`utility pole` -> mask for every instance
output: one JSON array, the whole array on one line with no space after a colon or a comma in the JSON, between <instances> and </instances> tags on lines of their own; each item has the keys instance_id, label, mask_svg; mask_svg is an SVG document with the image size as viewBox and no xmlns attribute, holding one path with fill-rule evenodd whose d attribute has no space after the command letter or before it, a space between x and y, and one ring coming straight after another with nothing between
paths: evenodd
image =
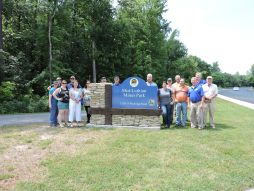
<instances>
[{"instance_id":1,"label":"utility pole","mask_svg":"<svg viewBox=\"0 0 254 191\"><path fill-rule=\"evenodd\" d=\"M0 50L3 50L3 40L2 25L2 16L3 6L3 2L4 1L0 0Z\"/></svg>"},{"instance_id":2,"label":"utility pole","mask_svg":"<svg viewBox=\"0 0 254 191\"><path fill-rule=\"evenodd\" d=\"M95 43L93 39L92 42L92 49L93 63L93 82L96 83L96 70L95 55Z\"/></svg>"}]
</instances>

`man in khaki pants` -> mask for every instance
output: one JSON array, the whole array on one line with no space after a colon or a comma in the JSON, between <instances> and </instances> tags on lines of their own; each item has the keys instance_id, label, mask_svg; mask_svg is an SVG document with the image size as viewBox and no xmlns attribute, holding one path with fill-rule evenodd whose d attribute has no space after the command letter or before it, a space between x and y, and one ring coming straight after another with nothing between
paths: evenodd
<instances>
[{"instance_id":1,"label":"man in khaki pants","mask_svg":"<svg viewBox=\"0 0 254 191\"><path fill-rule=\"evenodd\" d=\"M191 84L193 85L189 87L188 98L189 96L189 105L191 109L190 118L191 116L191 128L194 128L203 129L204 125L204 121L203 123L204 117L204 94L202 86L197 84L197 82L196 77L192 77L191 80Z\"/></svg>"},{"instance_id":2,"label":"man in khaki pants","mask_svg":"<svg viewBox=\"0 0 254 191\"><path fill-rule=\"evenodd\" d=\"M214 120L215 104L214 98L217 96L218 92L218 90L217 85L212 83L213 81L213 80L212 76L207 76L207 83L203 85L202 86L204 93L205 98L204 111L204 126L206 126L207 111L208 113L209 111L210 126L213 128L215 128Z\"/></svg>"}]
</instances>

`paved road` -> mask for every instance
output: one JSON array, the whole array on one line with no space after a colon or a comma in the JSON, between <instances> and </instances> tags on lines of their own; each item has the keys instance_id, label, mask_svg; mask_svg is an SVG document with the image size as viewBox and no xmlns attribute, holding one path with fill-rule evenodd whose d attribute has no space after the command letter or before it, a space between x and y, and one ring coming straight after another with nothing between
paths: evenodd
<instances>
[{"instance_id":1,"label":"paved road","mask_svg":"<svg viewBox=\"0 0 254 191\"><path fill-rule=\"evenodd\" d=\"M37 123L48 123L49 121L49 113L37 113L33 114L24 114L6 115L0 115L0 127L3 126L19 125L23 125ZM85 114L85 112L82 112L82 116L86 115Z\"/></svg>"},{"instance_id":2,"label":"paved road","mask_svg":"<svg viewBox=\"0 0 254 191\"><path fill-rule=\"evenodd\" d=\"M228 89L219 89L219 94L232 98L243 101L254 104L254 90L248 87L240 87L239 91L234 91L232 88Z\"/></svg>"}]
</instances>

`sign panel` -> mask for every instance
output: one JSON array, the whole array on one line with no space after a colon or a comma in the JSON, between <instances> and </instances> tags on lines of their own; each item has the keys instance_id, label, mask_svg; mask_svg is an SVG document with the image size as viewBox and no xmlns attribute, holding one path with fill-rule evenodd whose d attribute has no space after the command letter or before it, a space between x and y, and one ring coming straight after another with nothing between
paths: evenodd
<instances>
[{"instance_id":1,"label":"sign panel","mask_svg":"<svg viewBox=\"0 0 254 191\"><path fill-rule=\"evenodd\" d=\"M112 108L119 108L140 109L151 109L155 110L158 109L157 104L157 95L158 87L156 86L148 86L144 80L138 77L128 77L124 82L119 85L113 85L112 90Z\"/></svg>"}]
</instances>

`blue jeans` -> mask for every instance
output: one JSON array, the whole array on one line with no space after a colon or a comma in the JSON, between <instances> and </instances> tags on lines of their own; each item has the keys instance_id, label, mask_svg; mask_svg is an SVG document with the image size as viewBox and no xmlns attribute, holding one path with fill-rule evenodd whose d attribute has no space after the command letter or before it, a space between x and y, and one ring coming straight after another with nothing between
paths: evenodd
<instances>
[{"instance_id":1,"label":"blue jeans","mask_svg":"<svg viewBox=\"0 0 254 191\"><path fill-rule=\"evenodd\" d=\"M174 104L173 104L171 105L170 106L170 112L169 113L170 121L171 125L173 121L174 107Z\"/></svg>"},{"instance_id":2,"label":"blue jeans","mask_svg":"<svg viewBox=\"0 0 254 191\"><path fill-rule=\"evenodd\" d=\"M177 103L176 104L176 125L186 126L184 125L186 125L187 115L187 103L185 102L179 102Z\"/></svg>"},{"instance_id":3,"label":"blue jeans","mask_svg":"<svg viewBox=\"0 0 254 191\"><path fill-rule=\"evenodd\" d=\"M52 105L50 111L50 125L53 126L53 125L56 126L57 125L57 121L58 109L57 105Z\"/></svg>"},{"instance_id":4,"label":"blue jeans","mask_svg":"<svg viewBox=\"0 0 254 191\"><path fill-rule=\"evenodd\" d=\"M161 105L162 114L163 118L163 121L167 127L170 127L171 122L170 119L170 113L171 109L170 104L166 105Z\"/></svg>"}]
</instances>

